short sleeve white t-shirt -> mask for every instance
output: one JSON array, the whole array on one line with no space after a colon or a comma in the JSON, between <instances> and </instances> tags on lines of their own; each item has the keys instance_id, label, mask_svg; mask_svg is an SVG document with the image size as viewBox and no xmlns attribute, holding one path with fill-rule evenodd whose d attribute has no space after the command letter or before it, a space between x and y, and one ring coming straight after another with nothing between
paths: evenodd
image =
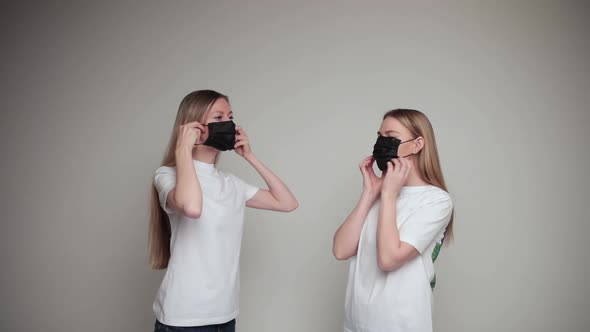
<instances>
[{"instance_id":1,"label":"short sleeve white t-shirt","mask_svg":"<svg viewBox=\"0 0 590 332\"><path fill-rule=\"evenodd\" d=\"M169 216L171 227L171 236L170 247L171 255L166 272L153 304L153 311L158 321L170 326L199 326L225 323L237 317L239 310L239 265L245 205L246 201L255 195L259 188L246 183L235 175L225 174L210 164L194 160L194 166L203 192L203 204L200 218L194 220L180 212L168 208L166 204L168 194L176 185L176 168L163 166L155 170L154 183L159 195L160 204Z\"/></svg>"},{"instance_id":2,"label":"short sleeve white t-shirt","mask_svg":"<svg viewBox=\"0 0 590 332\"><path fill-rule=\"evenodd\" d=\"M432 254L438 244L442 242L445 230L451 218L453 205L448 192L434 186L417 186L415 187L403 187L397 199L397 223L401 240L415 247L420 255L407 262L394 272L384 272L378 267L377 258L376 237L380 202L379 198L374 204L368 214L360 236L357 255L351 259L350 263L345 305L344 332L432 332L432 313L433 297L431 283L435 277Z\"/></svg>"}]
</instances>

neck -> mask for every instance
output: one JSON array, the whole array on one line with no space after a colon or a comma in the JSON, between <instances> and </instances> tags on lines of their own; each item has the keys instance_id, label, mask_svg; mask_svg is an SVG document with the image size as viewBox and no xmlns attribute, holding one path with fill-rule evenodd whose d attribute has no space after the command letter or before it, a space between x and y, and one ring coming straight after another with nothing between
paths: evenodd
<instances>
[{"instance_id":1,"label":"neck","mask_svg":"<svg viewBox=\"0 0 590 332\"><path fill-rule=\"evenodd\" d=\"M206 163L213 164L215 163L219 151L213 148L208 146L198 145L194 150L193 148L192 157L195 161L196 160Z\"/></svg>"},{"instance_id":2,"label":"neck","mask_svg":"<svg viewBox=\"0 0 590 332\"><path fill-rule=\"evenodd\" d=\"M423 180L419 173L418 166L416 158L415 159L413 155L411 158L412 168L407 180L405 184L405 186L421 186L430 185L424 180Z\"/></svg>"}]
</instances>

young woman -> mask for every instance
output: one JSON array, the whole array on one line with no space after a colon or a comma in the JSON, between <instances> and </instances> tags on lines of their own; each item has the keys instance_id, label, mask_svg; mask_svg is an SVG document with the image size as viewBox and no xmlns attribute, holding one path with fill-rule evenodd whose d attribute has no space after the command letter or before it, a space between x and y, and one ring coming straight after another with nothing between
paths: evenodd
<instances>
[{"instance_id":1,"label":"young woman","mask_svg":"<svg viewBox=\"0 0 590 332\"><path fill-rule=\"evenodd\" d=\"M180 103L171 139L161 167L155 171L152 194L149 237L151 265L156 269L167 269L153 305L156 318L155 331L177 331L192 332L219 331L228 332L235 331L235 320L239 310L239 260L245 207L287 212L298 208L297 200L280 178L259 161L253 153L247 136L243 129L233 123L233 116L228 97L212 90L203 90L190 93ZM266 182L268 189L260 189L245 182L233 174L227 174L217 169L216 164L220 151L232 150L245 159Z\"/></svg>"},{"instance_id":2,"label":"young woman","mask_svg":"<svg viewBox=\"0 0 590 332\"><path fill-rule=\"evenodd\" d=\"M337 259L344 260L351 258L345 305L345 332L386 332L393 331L416 332L432 332L432 291L435 279L433 264L444 239L452 238L453 205L446 188L441 169L433 130L427 117L417 110L398 109L385 113L372 155L361 162L360 169L363 176L363 191L355 208L335 233L332 252ZM379 178L372 169L375 161L384 173Z\"/></svg>"}]
</instances>

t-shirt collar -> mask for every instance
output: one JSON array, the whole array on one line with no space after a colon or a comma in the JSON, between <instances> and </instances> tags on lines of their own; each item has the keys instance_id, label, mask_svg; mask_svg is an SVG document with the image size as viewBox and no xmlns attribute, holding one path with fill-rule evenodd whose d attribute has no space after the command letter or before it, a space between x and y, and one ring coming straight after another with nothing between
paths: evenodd
<instances>
[{"instance_id":1,"label":"t-shirt collar","mask_svg":"<svg viewBox=\"0 0 590 332\"><path fill-rule=\"evenodd\" d=\"M215 164L212 164L204 162L197 160L193 160L194 166L197 173L206 174L212 174L216 173L217 169L216 170Z\"/></svg>"},{"instance_id":2,"label":"t-shirt collar","mask_svg":"<svg viewBox=\"0 0 590 332\"><path fill-rule=\"evenodd\" d=\"M401 187L400 194L407 194L421 192L428 189L432 187L432 185L422 185L420 186L405 186Z\"/></svg>"}]
</instances>

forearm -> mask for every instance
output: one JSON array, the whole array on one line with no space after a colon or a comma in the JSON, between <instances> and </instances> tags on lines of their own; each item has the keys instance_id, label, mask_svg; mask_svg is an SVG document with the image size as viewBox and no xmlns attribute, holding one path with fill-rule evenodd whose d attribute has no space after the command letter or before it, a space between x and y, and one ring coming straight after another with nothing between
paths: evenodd
<instances>
[{"instance_id":1,"label":"forearm","mask_svg":"<svg viewBox=\"0 0 590 332\"><path fill-rule=\"evenodd\" d=\"M333 253L336 258L340 260L345 260L355 255L357 250L361 232L368 213L376 198L376 195L365 191L364 190L361 196L355 207L350 214L336 232L333 241Z\"/></svg>"},{"instance_id":2,"label":"forearm","mask_svg":"<svg viewBox=\"0 0 590 332\"><path fill-rule=\"evenodd\" d=\"M397 225L397 195L388 196L386 197L382 197L378 219L377 232L377 257L379 266L384 270L392 270L397 268L402 263L401 254L401 244L398 226Z\"/></svg>"},{"instance_id":3,"label":"forearm","mask_svg":"<svg viewBox=\"0 0 590 332\"><path fill-rule=\"evenodd\" d=\"M176 150L176 166L177 170L176 179L175 195L174 199L178 208L190 216L196 217L200 216L202 205L202 193L200 184L197 176L195 170L192 157L192 153L187 149L180 148Z\"/></svg>"},{"instance_id":4,"label":"forearm","mask_svg":"<svg viewBox=\"0 0 590 332\"><path fill-rule=\"evenodd\" d=\"M293 210L298 207L298 203L296 199L284 182L259 160L253 155L246 156L245 158L263 179L268 187L270 193L276 201L278 205L285 210Z\"/></svg>"}]
</instances>

